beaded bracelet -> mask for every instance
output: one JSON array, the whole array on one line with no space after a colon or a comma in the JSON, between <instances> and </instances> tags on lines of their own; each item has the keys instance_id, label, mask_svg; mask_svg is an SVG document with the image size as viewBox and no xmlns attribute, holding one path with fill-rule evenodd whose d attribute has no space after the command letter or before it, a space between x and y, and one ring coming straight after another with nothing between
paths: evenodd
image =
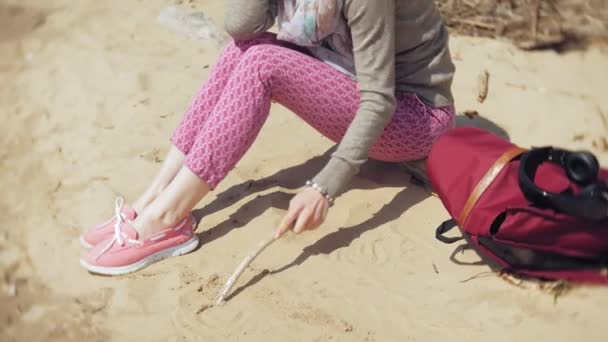
<instances>
[{"instance_id":1,"label":"beaded bracelet","mask_svg":"<svg viewBox=\"0 0 608 342\"><path fill-rule=\"evenodd\" d=\"M332 205L334 201L334 199L323 187L316 183L312 181L308 180L307 182L306 180L306 186L311 188L317 191L323 195L328 201L330 205Z\"/></svg>"}]
</instances>

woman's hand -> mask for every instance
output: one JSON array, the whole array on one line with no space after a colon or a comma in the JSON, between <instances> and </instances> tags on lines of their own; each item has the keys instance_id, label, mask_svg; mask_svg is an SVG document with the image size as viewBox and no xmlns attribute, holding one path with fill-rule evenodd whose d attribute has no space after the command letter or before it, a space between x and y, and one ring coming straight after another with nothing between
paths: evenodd
<instances>
[{"instance_id":1,"label":"woman's hand","mask_svg":"<svg viewBox=\"0 0 608 342\"><path fill-rule=\"evenodd\" d=\"M315 229L321 225L325 220L329 206L329 201L319 192L311 188L307 188L294 196L290 202L288 211L279 226L275 235L276 238L280 238L284 233L291 229L296 233L301 233L302 231Z\"/></svg>"}]
</instances>

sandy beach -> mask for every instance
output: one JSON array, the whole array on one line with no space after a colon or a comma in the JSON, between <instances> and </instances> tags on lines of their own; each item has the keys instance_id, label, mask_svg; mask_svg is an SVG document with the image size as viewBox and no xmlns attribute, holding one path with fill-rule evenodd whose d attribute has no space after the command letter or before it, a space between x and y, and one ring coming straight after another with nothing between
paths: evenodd
<instances>
[{"instance_id":1,"label":"sandy beach","mask_svg":"<svg viewBox=\"0 0 608 342\"><path fill-rule=\"evenodd\" d=\"M346 194L339 198L321 229L298 236L290 235L269 247L242 276L225 306L208 307L240 260L275 229L287 207L290 196L325 164L332 144L285 109L275 104L259 139L220 187L198 205L195 214L202 246L190 255L168 259L134 274L118 277L92 276L78 265L81 247L77 237L91 225L112 215L114 197L136 198L156 172L169 145L170 133L218 57L222 45L213 39L193 40L158 23L159 12L175 3L190 11L202 11L221 29L223 17L223 1L134 1L0 0L0 212L0 341L339 341L608 341L608 288L576 286L557 296L536 282L502 279L473 251L435 241L434 228L449 216L438 199L414 184L400 166L369 161ZM451 49L458 70L453 87L458 111L475 110L481 115L473 120L460 115L458 125L475 125L499 132L522 146L552 145L593 151L605 167L608 163L608 49L598 46L562 53L552 51L524 52L506 41L451 35ZM477 100L477 78L485 69L490 73L488 98L481 105Z\"/></svg>"}]
</instances>

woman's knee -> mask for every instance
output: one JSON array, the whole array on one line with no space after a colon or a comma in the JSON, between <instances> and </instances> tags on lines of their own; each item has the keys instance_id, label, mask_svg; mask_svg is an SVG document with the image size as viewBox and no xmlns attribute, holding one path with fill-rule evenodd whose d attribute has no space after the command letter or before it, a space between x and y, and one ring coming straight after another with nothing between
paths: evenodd
<instances>
[{"instance_id":1,"label":"woman's knee","mask_svg":"<svg viewBox=\"0 0 608 342\"><path fill-rule=\"evenodd\" d=\"M277 66L281 64L280 52L287 48L269 44L260 44L251 47L245 52L239 64L244 68L254 71L264 71L264 74L273 73Z\"/></svg>"}]
</instances>

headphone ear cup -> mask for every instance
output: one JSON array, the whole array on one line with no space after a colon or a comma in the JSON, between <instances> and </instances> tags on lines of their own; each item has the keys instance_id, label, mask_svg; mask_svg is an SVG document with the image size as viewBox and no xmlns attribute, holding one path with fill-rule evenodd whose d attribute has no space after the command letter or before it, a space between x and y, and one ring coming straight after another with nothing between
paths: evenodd
<instances>
[{"instance_id":1,"label":"headphone ear cup","mask_svg":"<svg viewBox=\"0 0 608 342\"><path fill-rule=\"evenodd\" d=\"M600 193L601 195L601 188L600 186L596 184L592 184L585 187L581 189L580 194L579 192L577 196L581 198L587 198L592 199L596 198Z\"/></svg>"},{"instance_id":2,"label":"headphone ear cup","mask_svg":"<svg viewBox=\"0 0 608 342\"><path fill-rule=\"evenodd\" d=\"M608 219L608 187L600 183L596 183L585 187L582 190L575 198L581 202L577 205L579 208L579 212L583 214L580 216L595 220L599 220Z\"/></svg>"},{"instance_id":3,"label":"headphone ear cup","mask_svg":"<svg viewBox=\"0 0 608 342\"><path fill-rule=\"evenodd\" d=\"M595 156L588 152L574 152L566 155L565 160L565 167L568 178L573 181L582 186L585 186L596 182L599 172L599 163Z\"/></svg>"}]
</instances>

